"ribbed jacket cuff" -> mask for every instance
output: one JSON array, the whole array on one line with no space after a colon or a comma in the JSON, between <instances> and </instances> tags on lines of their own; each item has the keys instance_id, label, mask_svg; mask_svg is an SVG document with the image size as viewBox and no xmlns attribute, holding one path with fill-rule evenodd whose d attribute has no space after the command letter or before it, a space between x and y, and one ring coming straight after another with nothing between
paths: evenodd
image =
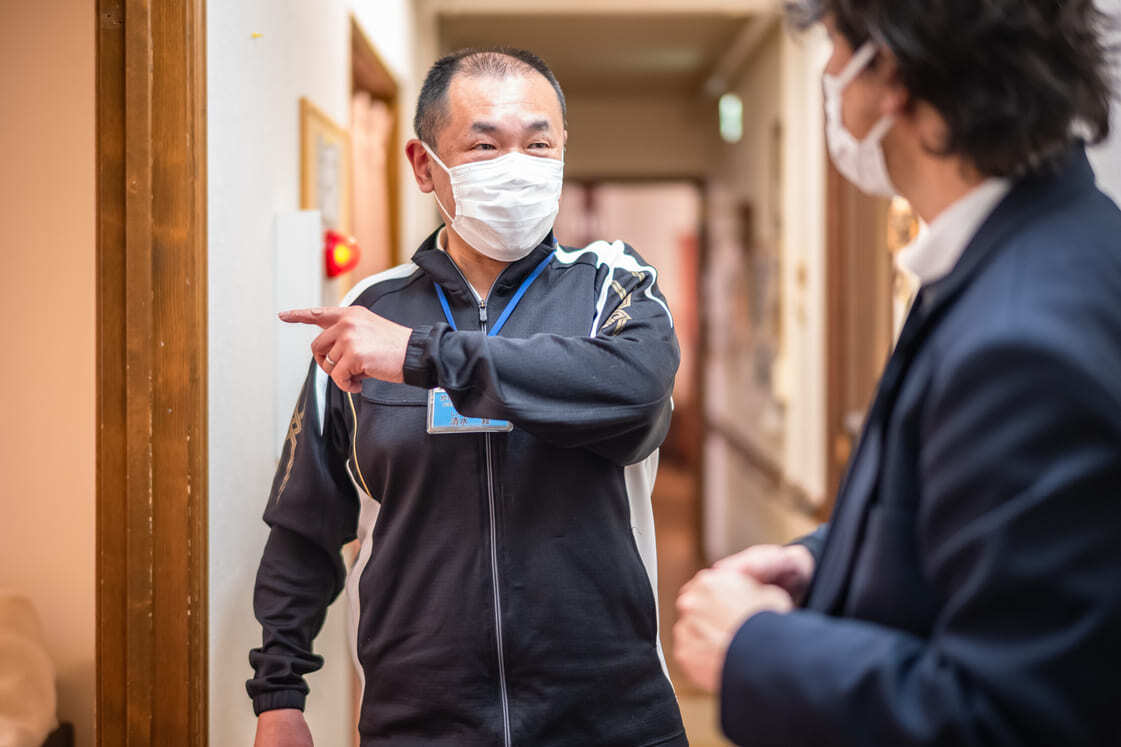
<instances>
[{"instance_id":1,"label":"ribbed jacket cuff","mask_svg":"<svg viewBox=\"0 0 1121 747\"><path fill-rule=\"evenodd\" d=\"M434 327L425 325L416 327L410 336L407 347L403 368L403 379L406 384L426 389L430 389L436 386L436 373L426 350Z\"/></svg>"},{"instance_id":2,"label":"ribbed jacket cuff","mask_svg":"<svg viewBox=\"0 0 1121 747\"><path fill-rule=\"evenodd\" d=\"M305 706L306 694L298 690L283 690L263 693L254 697L252 701L255 714L259 716L262 712L288 708L303 710Z\"/></svg>"}]
</instances>

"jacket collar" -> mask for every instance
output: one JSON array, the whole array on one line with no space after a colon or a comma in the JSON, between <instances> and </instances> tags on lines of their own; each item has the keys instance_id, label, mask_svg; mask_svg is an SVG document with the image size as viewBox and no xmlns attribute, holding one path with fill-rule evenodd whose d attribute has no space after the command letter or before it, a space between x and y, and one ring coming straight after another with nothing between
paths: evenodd
<instances>
[{"instance_id":1,"label":"jacket collar","mask_svg":"<svg viewBox=\"0 0 1121 747\"><path fill-rule=\"evenodd\" d=\"M997 252L1010 233L1023 229L1033 216L1043 214L1054 206L1095 188L1095 177L1083 144L1079 142L1069 150L1056 167L1035 172L1021 179L985 220L950 273L925 288L922 311L927 320L932 319L960 293Z\"/></svg>"},{"instance_id":2,"label":"jacket collar","mask_svg":"<svg viewBox=\"0 0 1121 747\"><path fill-rule=\"evenodd\" d=\"M444 227L442 226L427 237L412 257L412 261L442 287L450 295L475 304L475 295L467 284L464 276L454 261L437 243L438 235ZM555 249L557 245L552 230L527 256L508 265L500 274L490 292L491 296L511 295L520 284L547 255Z\"/></svg>"}]
</instances>

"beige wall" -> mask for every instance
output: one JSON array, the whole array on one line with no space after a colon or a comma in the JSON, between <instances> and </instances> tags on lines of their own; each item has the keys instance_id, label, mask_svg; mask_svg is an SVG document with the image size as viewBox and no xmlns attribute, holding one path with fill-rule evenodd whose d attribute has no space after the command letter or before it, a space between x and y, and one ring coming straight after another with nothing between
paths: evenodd
<instances>
[{"instance_id":1,"label":"beige wall","mask_svg":"<svg viewBox=\"0 0 1121 747\"><path fill-rule=\"evenodd\" d=\"M749 333L744 306L755 302L756 288L745 284L743 260L749 249L759 260L779 261L780 250L774 217L781 208L781 195L776 193L771 180L784 155L774 149L773 129L782 122L782 32L776 28L757 48L736 90L743 102L743 137L737 144L719 141L710 160L708 186L709 269L712 280L708 301L710 350L712 358L706 372L710 416L722 420L753 442L777 463L782 463L782 421L766 415L776 405L773 391L757 391L751 382L754 365L751 348L759 342ZM754 217L754 241L746 247L741 236L740 208L750 204ZM709 125L714 131L717 124L716 102L712 104ZM720 417L735 412L732 418Z\"/></svg>"},{"instance_id":2,"label":"beige wall","mask_svg":"<svg viewBox=\"0 0 1121 747\"><path fill-rule=\"evenodd\" d=\"M29 595L43 621L48 648L58 670L59 717L75 723L80 747L93 745L94 663L95 266L94 73L95 68L94 9L84 0L54 0L48 3L4 2L0 33L3 64L0 68L0 151L5 159L0 175L0 220L4 265L0 277L0 344L6 355L0 373L0 406L7 423L0 433L0 586Z\"/></svg>"},{"instance_id":3,"label":"beige wall","mask_svg":"<svg viewBox=\"0 0 1121 747\"><path fill-rule=\"evenodd\" d=\"M709 281L707 294L710 354L706 367L708 414L783 472L787 481L816 500L823 494L824 418L824 166L818 74L823 61L821 40L810 34L793 41L779 24L758 44L734 89L744 105L743 137L738 143L717 142L708 164ZM705 552L711 560L758 542L783 542L809 529L814 523L786 500L721 437L712 433L706 439ZM761 289L751 274L769 279L782 301L758 329L746 326L756 304L771 304L756 297ZM775 355L769 388L756 383L756 365L766 351ZM745 247L740 225L740 208L749 203L754 215L754 240ZM777 337L770 336L774 324L782 331ZM743 259L749 250L754 270ZM781 141L775 138L776 125L781 126ZM714 103L711 129L717 126Z\"/></svg>"},{"instance_id":4,"label":"beige wall","mask_svg":"<svg viewBox=\"0 0 1121 747\"><path fill-rule=\"evenodd\" d=\"M566 155L566 176L571 179L587 179L603 177L639 177L643 178L701 176L708 168L715 130L714 118L702 99L684 94L661 94L647 92L632 96L570 94L567 101L569 138Z\"/></svg>"}]
</instances>

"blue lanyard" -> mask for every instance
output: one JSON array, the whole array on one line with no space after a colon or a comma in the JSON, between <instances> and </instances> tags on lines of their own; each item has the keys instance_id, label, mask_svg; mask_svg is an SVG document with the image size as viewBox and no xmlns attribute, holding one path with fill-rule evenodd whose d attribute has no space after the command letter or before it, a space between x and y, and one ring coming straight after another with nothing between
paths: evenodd
<instances>
[{"instance_id":1,"label":"blue lanyard","mask_svg":"<svg viewBox=\"0 0 1121 747\"><path fill-rule=\"evenodd\" d=\"M494 325L488 332L488 336L495 336L502 328L528 289L543 272L555 255L555 249L534 269L517 290ZM435 290L446 318L453 331L458 331L457 326L453 318L445 292L439 284L434 281Z\"/></svg>"}]
</instances>

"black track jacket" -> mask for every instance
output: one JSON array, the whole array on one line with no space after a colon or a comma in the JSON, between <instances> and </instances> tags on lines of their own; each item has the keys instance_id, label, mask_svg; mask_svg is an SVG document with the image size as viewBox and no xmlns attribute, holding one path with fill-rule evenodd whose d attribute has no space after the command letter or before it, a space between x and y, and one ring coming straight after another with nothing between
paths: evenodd
<instances>
[{"instance_id":1,"label":"black track jacket","mask_svg":"<svg viewBox=\"0 0 1121 747\"><path fill-rule=\"evenodd\" d=\"M258 573L253 606L263 629L263 645L249 654L256 676L246 684L256 711L303 706L307 687L303 677L323 664L311 647L329 605L346 584L363 689L359 729L363 745L685 745L682 722L658 643L654 538L650 498L659 447L670 425L672 387L679 357L671 316L656 283L657 273L623 242L597 242L581 250L558 247L552 237L503 272L482 304L432 234L409 263L361 282L346 300L412 328L402 385L367 379L359 396L344 393L312 363L296 409L264 516L271 529ZM444 387L461 414L512 421L510 433L430 434L426 431L429 388ZM499 317L524 278L556 251L496 337L481 331ZM348 573L339 548L357 537L361 549ZM458 332L447 325L433 283L445 290Z\"/></svg>"}]
</instances>

